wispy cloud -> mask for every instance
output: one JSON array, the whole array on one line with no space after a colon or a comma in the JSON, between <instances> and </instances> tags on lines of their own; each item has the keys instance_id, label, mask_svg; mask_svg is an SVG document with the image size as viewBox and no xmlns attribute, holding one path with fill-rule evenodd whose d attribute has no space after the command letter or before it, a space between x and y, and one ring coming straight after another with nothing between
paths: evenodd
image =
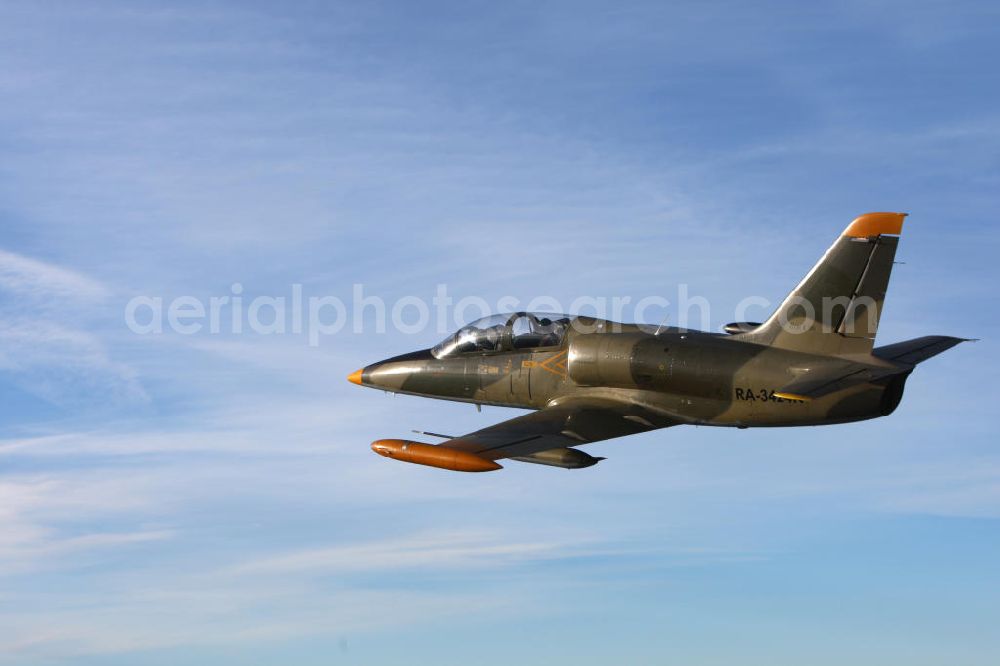
<instances>
[{"instance_id":1,"label":"wispy cloud","mask_svg":"<svg viewBox=\"0 0 1000 666\"><path fill-rule=\"evenodd\" d=\"M554 541L518 541L516 535L472 530L430 532L393 540L309 549L259 559L241 564L231 569L229 573L243 575L261 575L317 573L371 572L414 569L431 569L446 570L483 568L490 569L538 559L551 559L567 556L567 543Z\"/></svg>"},{"instance_id":2,"label":"wispy cloud","mask_svg":"<svg viewBox=\"0 0 1000 666\"><path fill-rule=\"evenodd\" d=\"M0 249L0 288L20 295L32 297L39 300L57 298L64 300L78 298L90 301L105 298L110 295L110 290L101 282L75 271L56 265Z\"/></svg>"},{"instance_id":3,"label":"wispy cloud","mask_svg":"<svg viewBox=\"0 0 1000 666\"><path fill-rule=\"evenodd\" d=\"M7 292L0 304L0 380L5 379L52 403L69 404L111 405L144 403L149 399L139 381L136 371L124 362L113 358L101 333L95 330L93 310L99 305L104 308L113 291L99 281L76 271L0 249L0 292Z\"/></svg>"},{"instance_id":4,"label":"wispy cloud","mask_svg":"<svg viewBox=\"0 0 1000 666\"><path fill-rule=\"evenodd\" d=\"M46 319L17 318L0 323L0 370L22 387L54 403L67 404L111 404L148 402L149 398L139 381L136 371L125 363L112 359L105 344L98 335L79 328L70 328Z\"/></svg>"},{"instance_id":5,"label":"wispy cloud","mask_svg":"<svg viewBox=\"0 0 1000 666\"><path fill-rule=\"evenodd\" d=\"M129 486L126 479L106 480L103 486L82 483L77 479L48 475L40 475L18 478L7 475L0 483L0 567L5 578L40 570L75 568L79 563L90 561L87 556L93 552L119 551L132 545L168 539L172 536L171 530L140 527L114 530L93 527L78 520L85 515L90 520L136 511L140 496L125 489ZM72 524L67 526L67 518L73 518Z\"/></svg>"}]
</instances>

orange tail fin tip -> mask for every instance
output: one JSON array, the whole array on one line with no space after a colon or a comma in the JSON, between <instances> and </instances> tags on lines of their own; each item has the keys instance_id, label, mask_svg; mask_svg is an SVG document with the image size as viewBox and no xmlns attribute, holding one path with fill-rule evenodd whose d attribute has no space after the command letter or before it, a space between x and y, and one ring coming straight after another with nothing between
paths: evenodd
<instances>
[{"instance_id":1,"label":"orange tail fin tip","mask_svg":"<svg viewBox=\"0 0 1000 666\"><path fill-rule=\"evenodd\" d=\"M890 235L900 235L904 219L908 213L888 212L875 212L864 214L854 219L844 232L843 236L856 237L867 237L885 234Z\"/></svg>"}]
</instances>

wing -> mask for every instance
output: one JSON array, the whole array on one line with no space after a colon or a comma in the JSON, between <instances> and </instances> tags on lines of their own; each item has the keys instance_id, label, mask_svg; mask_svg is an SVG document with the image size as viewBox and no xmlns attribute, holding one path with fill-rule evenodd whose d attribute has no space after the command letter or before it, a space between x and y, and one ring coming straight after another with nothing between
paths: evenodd
<instances>
[{"instance_id":1,"label":"wing","mask_svg":"<svg viewBox=\"0 0 1000 666\"><path fill-rule=\"evenodd\" d=\"M677 425L679 421L637 405L605 399L568 399L547 407L445 442L439 446L472 453L487 460L507 458L520 458L552 450L565 448ZM536 459L530 462L544 462Z\"/></svg>"}]
</instances>

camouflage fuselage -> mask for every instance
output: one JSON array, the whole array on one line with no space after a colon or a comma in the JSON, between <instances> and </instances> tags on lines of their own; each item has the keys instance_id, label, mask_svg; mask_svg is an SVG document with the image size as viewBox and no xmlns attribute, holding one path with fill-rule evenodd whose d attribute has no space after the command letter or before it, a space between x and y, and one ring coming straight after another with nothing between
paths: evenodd
<instances>
[{"instance_id":1,"label":"camouflage fuselage","mask_svg":"<svg viewBox=\"0 0 1000 666\"><path fill-rule=\"evenodd\" d=\"M859 384L809 401L776 397L773 393L802 375L821 372L837 359L750 343L733 336L667 328L655 333L640 327L593 320L576 320L584 325L572 328L558 347L459 354L437 359L428 350L411 353L368 366L363 371L364 384L393 392L487 405L540 409L567 397L611 397L695 424L738 427L815 425L855 421L888 415L901 400L906 374L879 382ZM897 367L889 362L868 355L865 364Z\"/></svg>"}]
</instances>

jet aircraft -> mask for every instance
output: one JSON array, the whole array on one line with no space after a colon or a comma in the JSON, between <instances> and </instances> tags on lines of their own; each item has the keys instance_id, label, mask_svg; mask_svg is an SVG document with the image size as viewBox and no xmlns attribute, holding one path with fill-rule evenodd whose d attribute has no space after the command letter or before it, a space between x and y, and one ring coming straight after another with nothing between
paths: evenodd
<instances>
[{"instance_id":1,"label":"jet aircraft","mask_svg":"<svg viewBox=\"0 0 1000 666\"><path fill-rule=\"evenodd\" d=\"M602 460L576 448L581 445L657 429L681 425L757 427L830 425L891 415L901 401L906 380L917 365L967 339L933 335L874 348L874 340L905 214L881 212L858 216L765 322L731 322L719 333L621 323L580 316L523 312L495 315L468 324L436 346L371 364L347 377L352 383L396 393L485 405L524 408L534 411L459 437L423 433L446 440L438 444L383 438L370 445L377 454L393 459L457 471L480 472L500 469L502 459L574 469L589 467Z\"/></svg>"}]
</instances>

